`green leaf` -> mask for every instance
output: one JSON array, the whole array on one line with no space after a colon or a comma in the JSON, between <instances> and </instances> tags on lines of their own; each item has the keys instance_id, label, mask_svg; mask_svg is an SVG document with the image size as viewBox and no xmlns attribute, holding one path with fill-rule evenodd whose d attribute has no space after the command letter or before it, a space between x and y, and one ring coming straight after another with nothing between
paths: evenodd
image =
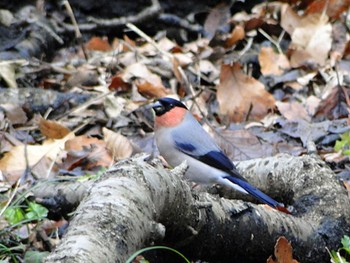
<instances>
[{"instance_id":1,"label":"green leaf","mask_svg":"<svg viewBox=\"0 0 350 263\"><path fill-rule=\"evenodd\" d=\"M330 253L331 258L331 262L334 263L342 263L342 258L339 258L339 255L337 251L332 250Z\"/></svg>"},{"instance_id":2,"label":"green leaf","mask_svg":"<svg viewBox=\"0 0 350 263\"><path fill-rule=\"evenodd\" d=\"M343 248L349 255L350 253L350 237L346 235L344 235L344 236L341 240L342 246L343 244Z\"/></svg>"},{"instance_id":3,"label":"green leaf","mask_svg":"<svg viewBox=\"0 0 350 263\"><path fill-rule=\"evenodd\" d=\"M335 144L334 149L335 151L339 151L343 149L347 143L345 142L347 141L340 140L342 141L337 140Z\"/></svg>"},{"instance_id":4,"label":"green leaf","mask_svg":"<svg viewBox=\"0 0 350 263\"><path fill-rule=\"evenodd\" d=\"M12 225L20 222L25 219L25 216L23 210L19 207L9 207L5 210L4 215L6 220Z\"/></svg>"},{"instance_id":5,"label":"green leaf","mask_svg":"<svg viewBox=\"0 0 350 263\"><path fill-rule=\"evenodd\" d=\"M28 251L25 253L24 260L27 263L39 263L44 262L44 259L51 253L47 252L32 251Z\"/></svg>"},{"instance_id":6,"label":"green leaf","mask_svg":"<svg viewBox=\"0 0 350 263\"><path fill-rule=\"evenodd\" d=\"M350 132L347 132L341 135L340 136L342 140L343 141L344 141L348 144L350 144Z\"/></svg>"},{"instance_id":7,"label":"green leaf","mask_svg":"<svg viewBox=\"0 0 350 263\"><path fill-rule=\"evenodd\" d=\"M48 209L41 205L34 202L28 202L28 207L26 210L27 213L26 213L25 217L28 219L36 220L46 218L48 213Z\"/></svg>"}]
</instances>

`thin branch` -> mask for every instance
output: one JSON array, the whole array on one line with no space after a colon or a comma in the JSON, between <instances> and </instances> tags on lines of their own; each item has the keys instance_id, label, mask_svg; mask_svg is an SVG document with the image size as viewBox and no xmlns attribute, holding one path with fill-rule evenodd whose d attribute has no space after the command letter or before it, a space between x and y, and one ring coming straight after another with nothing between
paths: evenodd
<instances>
[{"instance_id":1,"label":"thin branch","mask_svg":"<svg viewBox=\"0 0 350 263\"><path fill-rule=\"evenodd\" d=\"M263 30L260 28L257 30L270 41L277 49L279 53L279 54L283 54L283 52L279 44L280 43L274 40L274 39Z\"/></svg>"},{"instance_id":2,"label":"thin branch","mask_svg":"<svg viewBox=\"0 0 350 263\"><path fill-rule=\"evenodd\" d=\"M88 56L84 45L83 42L82 34L81 33L78 24L76 20L72 9L70 4L68 0L64 0L63 3L73 24L75 34L77 41L81 47L84 55L85 59L88 60Z\"/></svg>"},{"instance_id":3,"label":"thin branch","mask_svg":"<svg viewBox=\"0 0 350 263\"><path fill-rule=\"evenodd\" d=\"M79 24L79 29L82 31L91 31L95 30L99 28L113 28L122 27L128 23L133 23L137 24L149 19L156 17L161 13L161 7L158 0L152 0L152 5L144 9L139 13L135 15L128 16L111 19L102 19L91 17L87 19L94 23ZM57 21L68 31L75 31L76 29L75 27L69 24L64 23Z\"/></svg>"}]
</instances>

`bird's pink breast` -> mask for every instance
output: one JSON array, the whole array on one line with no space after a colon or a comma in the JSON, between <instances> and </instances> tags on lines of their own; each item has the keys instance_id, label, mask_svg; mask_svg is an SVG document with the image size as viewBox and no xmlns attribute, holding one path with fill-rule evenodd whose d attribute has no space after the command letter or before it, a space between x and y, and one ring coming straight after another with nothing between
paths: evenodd
<instances>
[{"instance_id":1,"label":"bird's pink breast","mask_svg":"<svg viewBox=\"0 0 350 263\"><path fill-rule=\"evenodd\" d=\"M186 109L178 107L176 107L172 109L164 114L160 116L156 116L155 121L156 128L165 127L171 127L178 126L182 121L187 111Z\"/></svg>"}]
</instances>

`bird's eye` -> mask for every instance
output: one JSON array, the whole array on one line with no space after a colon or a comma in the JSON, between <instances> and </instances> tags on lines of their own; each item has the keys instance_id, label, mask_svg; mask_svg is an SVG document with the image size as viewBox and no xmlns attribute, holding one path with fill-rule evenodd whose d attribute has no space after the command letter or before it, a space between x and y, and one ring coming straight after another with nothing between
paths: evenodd
<instances>
[{"instance_id":1,"label":"bird's eye","mask_svg":"<svg viewBox=\"0 0 350 263\"><path fill-rule=\"evenodd\" d=\"M157 107L153 107L153 109L156 115L158 116L162 115L165 111L165 108L162 106L155 106Z\"/></svg>"}]
</instances>

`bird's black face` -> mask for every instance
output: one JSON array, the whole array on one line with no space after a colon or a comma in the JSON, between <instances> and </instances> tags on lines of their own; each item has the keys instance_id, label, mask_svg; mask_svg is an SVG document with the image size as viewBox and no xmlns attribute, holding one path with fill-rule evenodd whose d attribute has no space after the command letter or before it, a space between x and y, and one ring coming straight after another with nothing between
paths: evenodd
<instances>
[{"instance_id":1,"label":"bird's black face","mask_svg":"<svg viewBox=\"0 0 350 263\"><path fill-rule=\"evenodd\" d=\"M161 98L155 103L154 103L152 107L156 115L156 116L160 116L164 114L169 111L175 107L181 107L187 109L185 105L179 101L174 99L165 97L166 98Z\"/></svg>"}]
</instances>

